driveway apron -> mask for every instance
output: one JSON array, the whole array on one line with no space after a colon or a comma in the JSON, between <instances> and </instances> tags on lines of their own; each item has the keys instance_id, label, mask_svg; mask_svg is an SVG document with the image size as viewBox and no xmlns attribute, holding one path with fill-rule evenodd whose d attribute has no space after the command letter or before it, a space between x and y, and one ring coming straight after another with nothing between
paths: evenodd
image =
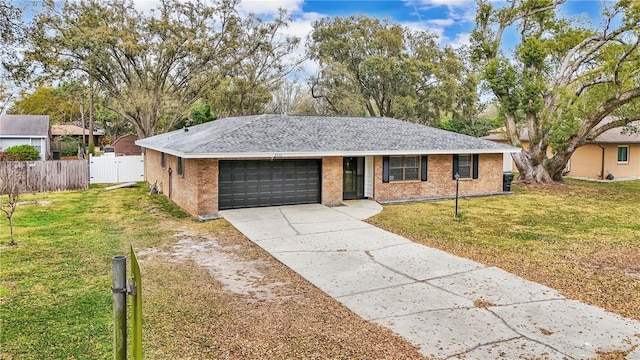
<instances>
[{"instance_id":1,"label":"driveway apron","mask_svg":"<svg viewBox=\"0 0 640 360\"><path fill-rule=\"evenodd\" d=\"M424 355L435 358L488 359L502 358L581 359L595 358L600 353L627 352L626 359L640 360L640 322L624 318L596 307L562 297L557 291L506 272L496 267L487 267L482 264L415 243L405 238L375 227L360 220L381 211L379 205L369 201L359 201L346 206L330 208L317 204L219 211L221 215L252 241L290 268L361 317L390 329L419 347Z\"/></svg>"}]
</instances>

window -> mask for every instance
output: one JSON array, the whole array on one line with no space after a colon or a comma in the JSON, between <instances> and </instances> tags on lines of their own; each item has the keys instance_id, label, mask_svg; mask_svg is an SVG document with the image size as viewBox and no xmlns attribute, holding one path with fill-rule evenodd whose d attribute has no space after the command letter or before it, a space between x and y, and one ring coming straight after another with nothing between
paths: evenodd
<instances>
[{"instance_id":1,"label":"window","mask_svg":"<svg viewBox=\"0 0 640 360\"><path fill-rule=\"evenodd\" d=\"M177 175L184 177L184 169L185 163L184 158L180 157L176 157L176 167Z\"/></svg>"},{"instance_id":2,"label":"window","mask_svg":"<svg viewBox=\"0 0 640 360\"><path fill-rule=\"evenodd\" d=\"M478 179L479 154L454 154L453 157L453 171L452 176L455 180L455 175L458 174L460 179L469 178Z\"/></svg>"},{"instance_id":3,"label":"window","mask_svg":"<svg viewBox=\"0 0 640 360\"><path fill-rule=\"evenodd\" d=\"M628 155L629 147L627 146L618 146L618 151L617 162L620 163L628 163Z\"/></svg>"},{"instance_id":4,"label":"window","mask_svg":"<svg viewBox=\"0 0 640 360\"><path fill-rule=\"evenodd\" d=\"M419 168L420 161L419 156L391 156L389 159L389 181L396 181L419 180Z\"/></svg>"},{"instance_id":5,"label":"window","mask_svg":"<svg viewBox=\"0 0 640 360\"><path fill-rule=\"evenodd\" d=\"M400 181L415 180L428 181L428 156L423 155L421 156L383 156L382 171L382 179L383 183L387 183L391 181Z\"/></svg>"},{"instance_id":6,"label":"window","mask_svg":"<svg viewBox=\"0 0 640 360\"><path fill-rule=\"evenodd\" d=\"M160 163L161 161L161 167L162 169L166 169L166 155L163 151L161 154Z\"/></svg>"},{"instance_id":7,"label":"window","mask_svg":"<svg viewBox=\"0 0 640 360\"><path fill-rule=\"evenodd\" d=\"M459 155L458 158L458 170L457 172L460 178L471 178L471 173L472 159L471 155L467 154L463 155Z\"/></svg>"},{"instance_id":8,"label":"window","mask_svg":"<svg viewBox=\"0 0 640 360\"><path fill-rule=\"evenodd\" d=\"M38 150L39 153L42 153L41 146L41 142L42 142L40 138L31 138L30 141L30 145Z\"/></svg>"}]
</instances>

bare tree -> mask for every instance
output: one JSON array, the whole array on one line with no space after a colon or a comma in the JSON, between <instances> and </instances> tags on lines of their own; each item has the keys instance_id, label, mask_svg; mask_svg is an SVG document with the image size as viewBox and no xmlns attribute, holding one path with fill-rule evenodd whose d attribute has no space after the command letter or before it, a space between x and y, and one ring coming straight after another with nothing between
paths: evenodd
<instances>
[{"instance_id":1,"label":"bare tree","mask_svg":"<svg viewBox=\"0 0 640 360\"><path fill-rule=\"evenodd\" d=\"M6 164L0 164L0 211L4 212L8 220L10 229L10 240L9 245L16 245L14 237L13 216L18 203L19 195L22 188L22 184L24 183L24 173L21 171L10 171L9 166ZM5 193L7 197L7 202L4 201L4 197Z\"/></svg>"}]
</instances>

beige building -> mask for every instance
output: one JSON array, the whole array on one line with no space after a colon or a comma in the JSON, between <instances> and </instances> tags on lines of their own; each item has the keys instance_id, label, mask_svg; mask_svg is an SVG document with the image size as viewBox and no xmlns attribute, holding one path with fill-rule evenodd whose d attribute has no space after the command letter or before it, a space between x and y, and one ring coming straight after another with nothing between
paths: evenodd
<instances>
[{"instance_id":1,"label":"beige building","mask_svg":"<svg viewBox=\"0 0 640 360\"><path fill-rule=\"evenodd\" d=\"M623 134L621 128L616 128L605 132L586 144L578 148L573 154L565 170L565 176L577 178L598 179L614 178L619 179L640 179L640 134ZM491 131L489 135L482 138L500 143L508 144L504 128ZM525 128L519 137L523 148L527 149L529 145L529 135ZM505 154L504 170L512 169L518 171L509 154ZM550 148L547 155L552 156L554 151Z\"/></svg>"}]
</instances>

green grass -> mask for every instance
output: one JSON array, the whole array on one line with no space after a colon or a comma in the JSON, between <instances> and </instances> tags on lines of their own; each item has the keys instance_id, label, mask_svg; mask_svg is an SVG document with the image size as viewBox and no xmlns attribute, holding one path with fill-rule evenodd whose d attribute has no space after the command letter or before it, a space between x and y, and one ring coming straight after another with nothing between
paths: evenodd
<instances>
[{"instance_id":1,"label":"green grass","mask_svg":"<svg viewBox=\"0 0 640 360\"><path fill-rule=\"evenodd\" d=\"M462 199L459 204L462 217L456 221L453 201L386 206L383 212L369 221L374 224L408 237L418 242L476 260L490 266L498 266L524 277L558 289L566 296L585 301L640 320L640 211L640 181L599 183L569 180L566 185L526 188L514 186L515 195Z\"/></svg>"},{"instance_id":2,"label":"green grass","mask_svg":"<svg viewBox=\"0 0 640 360\"><path fill-rule=\"evenodd\" d=\"M111 262L114 255L127 255L130 240L136 249L165 248L178 241L174 234L184 228L223 238L242 237L225 221L201 223L193 221L162 195L149 196L145 186L105 191L101 185L85 191L23 195L21 201L39 200L46 205L20 205L14 215L17 246L10 247L7 221L0 218L0 359L107 359L111 357L112 324ZM598 305L622 315L640 320L640 181L601 183L569 181L568 185L537 188L514 187L515 195L460 200L461 219L455 219L453 201L386 206L383 212L369 221L375 224L425 244L506 270L557 289L567 296ZM226 320L234 308L247 304L221 301L217 283L203 273L194 277L195 269L187 263L178 265L150 262L146 264L145 351L167 359L195 351L189 335L208 327L219 331L221 354L231 351L221 346L227 343L242 343L237 334L226 330L232 324L247 323L241 330L251 332L255 327L242 311ZM196 327L184 332L180 341L165 334L190 326ZM185 282L199 285L185 288ZM321 334L329 344L333 339ZM185 302L196 305L184 307Z\"/></svg>"},{"instance_id":3,"label":"green grass","mask_svg":"<svg viewBox=\"0 0 640 360\"><path fill-rule=\"evenodd\" d=\"M111 357L111 315L112 311L111 278L111 260L114 255L127 255L130 240L136 248L153 246L167 236L168 232L158 227L158 216L186 216L163 197L148 195L146 186L106 191L101 187L94 187L86 191L34 194L24 194L19 201L37 200L49 205L29 205L19 206L14 216L16 246L9 246L8 224L4 218L0 222L0 354L0 358L49 359L76 358L105 359Z\"/></svg>"}]
</instances>

